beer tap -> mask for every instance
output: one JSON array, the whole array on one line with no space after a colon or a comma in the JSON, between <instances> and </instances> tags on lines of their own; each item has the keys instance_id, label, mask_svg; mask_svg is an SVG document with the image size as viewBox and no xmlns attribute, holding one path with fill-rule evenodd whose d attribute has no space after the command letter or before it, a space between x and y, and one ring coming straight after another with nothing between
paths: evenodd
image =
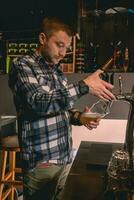
<instances>
[{"instance_id":1,"label":"beer tap","mask_svg":"<svg viewBox=\"0 0 134 200\"><path fill-rule=\"evenodd\" d=\"M129 102L130 106L128 117L127 127L126 132L125 142L124 149L128 152L129 156L129 166L130 170L134 170L134 163L133 158L134 160L133 155L134 157L133 153L134 149L134 95L133 91L132 93L123 93L122 88L122 78L120 74L118 78L119 80L119 87L120 93L116 96L117 100L123 100Z\"/></svg>"},{"instance_id":2,"label":"beer tap","mask_svg":"<svg viewBox=\"0 0 134 200\"><path fill-rule=\"evenodd\" d=\"M134 171L134 154L133 156L134 152L134 95L133 91L132 93L123 93L122 88L122 78L123 77L119 76L119 82L120 94L119 94L116 96L117 100L123 100L129 102L130 106L128 117L126 132L126 134L124 148L128 153L129 157L129 169L133 171Z\"/></svg>"},{"instance_id":3,"label":"beer tap","mask_svg":"<svg viewBox=\"0 0 134 200\"><path fill-rule=\"evenodd\" d=\"M117 149L113 152L107 167L108 178L108 182L106 191L105 196L107 200L107 198L111 191L114 197L111 199L122 200L122 198L125 200L133 200L134 194L134 93L133 89L131 93L124 93L122 88L122 78L120 74L118 78L119 84L119 94L116 95L116 99L121 101L125 101L129 103L130 106L129 111L126 130L125 140L123 148L119 149Z\"/></svg>"}]
</instances>

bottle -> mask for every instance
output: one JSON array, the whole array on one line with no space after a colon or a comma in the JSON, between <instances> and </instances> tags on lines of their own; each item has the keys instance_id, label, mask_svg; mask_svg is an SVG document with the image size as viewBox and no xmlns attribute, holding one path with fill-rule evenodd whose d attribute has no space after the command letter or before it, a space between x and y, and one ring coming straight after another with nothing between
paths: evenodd
<instances>
[{"instance_id":1,"label":"bottle","mask_svg":"<svg viewBox=\"0 0 134 200\"><path fill-rule=\"evenodd\" d=\"M123 69L124 67L124 72L127 72L129 64L129 52L127 46L125 49L124 58Z\"/></svg>"}]
</instances>

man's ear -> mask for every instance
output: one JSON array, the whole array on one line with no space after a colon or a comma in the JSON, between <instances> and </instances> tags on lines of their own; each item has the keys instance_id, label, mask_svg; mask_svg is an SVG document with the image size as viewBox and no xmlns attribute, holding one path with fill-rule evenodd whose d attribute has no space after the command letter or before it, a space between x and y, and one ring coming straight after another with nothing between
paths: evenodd
<instances>
[{"instance_id":1,"label":"man's ear","mask_svg":"<svg viewBox=\"0 0 134 200\"><path fill-rule=\"evenodd\" d=\"M41 45L44 45L46 41L46 35L44 33L40 33L39 36L39 41Z\"/></svg>"}]
</instances>

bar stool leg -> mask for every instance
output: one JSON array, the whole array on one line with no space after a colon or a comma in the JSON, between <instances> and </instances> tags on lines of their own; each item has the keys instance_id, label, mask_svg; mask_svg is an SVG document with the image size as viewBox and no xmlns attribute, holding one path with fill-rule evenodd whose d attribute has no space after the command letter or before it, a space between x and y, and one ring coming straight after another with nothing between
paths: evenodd
<instances>
[{"instance_id":1,"label":"bar stool leg","mask_svg":"<svg viewBox=\"0 0 134 200\"><path fill-rule=\"evenodd\" d=\"M19 167L18 169L16 166L16 158L17 152L20 152L20 150L17 138L19 138L16 136L8 136L10 137L2 138L4 139L0 141L0 155L1 153L0 159L1 157L0 164L0 200L15 200L15 196L17 188L22 188L23 190L23 181L16 179L16 173L22 173L22 169Z\"/></svg>"},{"instance_id":2,"label":"bar stool leg","mask_svg":"<svg viewBox=\"0 0 134 200\"><path fill-rule=\"evenodd\" d=\"M2 182L1 181L5 179L6 168L7 158L8 152L6 151L2 151L1 154L1 160L0 175L0 200L4 199L2 197L4 187L4 183Z\"/></svg>"},{"instance_id":3,"label":"bar stool leg","mask_svg":"<svg viewBox=\"0 0 134 200\"><path fill-rule=\"evenodd\" d=\"M9 170L11 173L11 181L15 181L15 173L16 159L16 153L17 152L13 151L9 153L9 167L10 165ZM11 192L9 198L9 200L14 200L14 197L15 189L13 185L11 185Z\"/></svg>"}]
</instances>

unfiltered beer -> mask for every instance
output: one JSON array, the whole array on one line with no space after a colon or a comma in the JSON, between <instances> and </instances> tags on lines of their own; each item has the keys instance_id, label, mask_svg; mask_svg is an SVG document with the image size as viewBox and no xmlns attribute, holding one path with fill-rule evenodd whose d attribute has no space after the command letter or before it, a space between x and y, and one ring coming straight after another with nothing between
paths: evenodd
<instances>
[{"instance_id":1,"label":"unfiltered beer","mask_svg":"<svg viewBox=\"0 0 134 200\"><path fill-rule=\"evenodd\" d=\"M88 112L86 114L86 112L82 114L81 117L81 122L85 124L90 122L91 121L96 121L98 119L102 118L102 115L100 113L96 113Z\"/></svg>"}]
</instances>

